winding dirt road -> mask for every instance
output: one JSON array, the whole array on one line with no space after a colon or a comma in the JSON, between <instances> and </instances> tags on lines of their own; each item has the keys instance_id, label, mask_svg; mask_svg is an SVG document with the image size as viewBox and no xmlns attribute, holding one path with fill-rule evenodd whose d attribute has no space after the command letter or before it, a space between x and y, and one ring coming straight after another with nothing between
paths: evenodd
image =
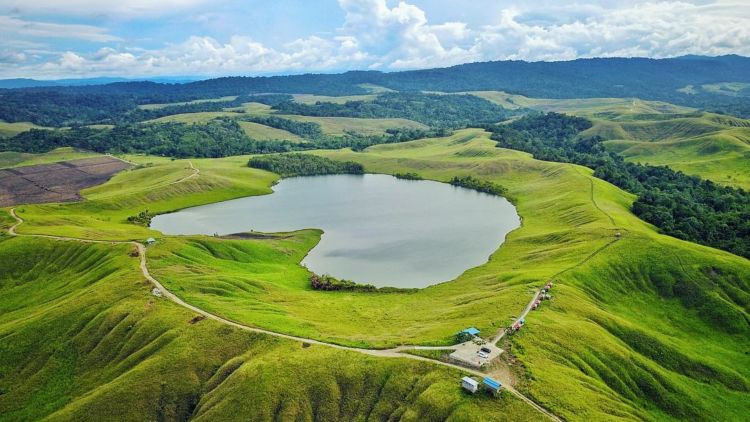
<instances>
[{"instance_id":1,"label":"winding dirt road","mask_svg":"<svg viewBox=\"0 0 750 422\"><path fill-rule=\"evenodd\" d=\"M401 353L410 350L454 350L456 346L401 346L389 349L366 349L340 345L286 334L249 326L224 318L187 303L168 290L155 278L151 275L148 269L146 256L147 250L143 244L133 241L117 241L97 240L37 234L20 234L15 230L25 221L15 213L15 208L10 208L10 214L17 222L7 230L9 235L20 237L35 237L63 241L73 241L98 244L131 244L139 251L140 268L143 276L153 284L161 293L163 297L183 307L212 320L246 331L265 334L290 340L329 347L384 358L403 358L421 361L452 368L462 372L483 378L488 375L476 370L453 364L406 353ZM551 419L557 421L563 420L544 408L509 385L503 385L505 389ZM536 292L522 314L521 318L525 318L537 296L538 292ZM186 180L199 174L199 170L195 169L191 162L190 166L196 171L192 175L180 180ZM502 338L504 331L503 331L492 341L495 343Z\"/></svg>"}]
</instances>

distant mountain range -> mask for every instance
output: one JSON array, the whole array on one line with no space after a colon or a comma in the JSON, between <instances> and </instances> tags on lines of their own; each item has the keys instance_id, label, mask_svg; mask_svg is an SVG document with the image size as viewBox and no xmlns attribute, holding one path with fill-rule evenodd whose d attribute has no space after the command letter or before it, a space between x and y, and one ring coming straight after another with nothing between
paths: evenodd
<instances>
[{"instance_id":1,"label":"distant mountain range","mask_svg":"<svg viewBox=\"0 0 750 422\"><path fill-rule=\"evenodd\" d=\"M0 119L9 122L29 121L38 124L66 124L88 120L95 115L117 116L132 110L141 104L178 102L191 100L263 93L312 94L336 96L362 94L385 90L458 92L471 91L502 91L538 98L559 98L563 99L605 97L634 98L663 101L743 117L750 117L750 58L731 55L718 57L689 56L665 59L631 58L597 58L555 62L500 61L464 64L451 67L386 73L377 71L353 71L337 74L312 74L250 77L240 76L191 81L175 78L154 78L148 81L135 81L123 78L72 79L53 81L36 81L28 79L4 81L5 85L24 88L0 90Z\"/></svg>"},{"instance_id":2,"label":"distant mountain range","mask_svg":"<svg viewBox=\"0 0 750 422\"><path fill-rule=\"evenodd\" d=\"M32 88L39 87L79 86L94 85L104 85L119 82L126 82L147 81L160 83L179 84L197 81L201 79L197 77L178 77L174 78L166 77L144 78L101 77L100 77L98 78L66 79L48 80L43 80L24 78L0 79L0 89Z\"/></svg>"}]
</instances>

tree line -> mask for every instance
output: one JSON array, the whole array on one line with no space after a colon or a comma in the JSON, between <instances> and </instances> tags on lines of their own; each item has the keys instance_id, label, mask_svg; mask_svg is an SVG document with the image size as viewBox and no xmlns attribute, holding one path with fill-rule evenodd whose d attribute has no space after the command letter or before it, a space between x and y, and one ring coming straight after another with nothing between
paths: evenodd
<instances>
[{"instance_id":1,"label":"tree line","mask_svg":"<svg viewBox=\"0 0 750 422\"><path fill-rule=\"evenodd\" d=\"M298 142L284 139L272 140L258 140L248 137L235 118L220 117L203 124L189 124L173 122L120 124L111 128L95 128L84 126L53 130L43 129L33 129L19 134L11 138L0 138L0 151L10 151L34 153L44 153L60 147L74 147L102 153L140 153L180 158L214 158L238 155L325 149L351 148L357 152L373 145L407 141L427 137L448 135L448 131L401 128L388 129L383 135L364 135L348 132L341 136L324 135L317 123L298 122L276 117L249 119L287 130L304 137L307 142Z\"/></svg>"},{"instance_id":2,"label":"tree line","mask_svg":"<svg viewBox=\"0 0 750 422\"><path fill-rule=\"evenodd\" d=\"M381 94L371 101L349 101L343 104L327 102L318 102L314 104L305 104L293 102L282 102L272 107L284 114L297 114L309 116L320 116L370 118L403 118L419 122L434 128L460 128L478 124L495 123L506 119L514 113L498 105L477 96L464 94L446 95L412 92L394 93Z\"/></svg>"},{"instance_id":3,"label":"tree line","mask_svg":"<svg viewBox=\"0 0 750 422\"><path fill-rule=\"evenodd\" d=\"M499 196L506 196L507 192L506 188L496 183L479 179L469 175L465 176L455 176L448 182L454 186L458 186L475 190L481 192Z\"/></svg>"},{"instance_id":4,"label":"tree line","mask_svg":"<svg viewBox=\"0 0 750 422\"><path fill-rule=\"evenodd\" d=\"M506 125L493 125L486 128L494 133L491 138L499 142L496 146L530 152L536 159L579 164L594 169L594 175L638 196L631 210L642 219L658 227L664 234L725 250L750 259L750 193L743 190L724 186L662 166L652 166L626 162L620 155L606 149L600 137L583 138L579 136L580 132L592 126L586 119L554 113L529 115Z\"/></svg>"},{"instance_id":5,"label":"tree line","mask_svg":"<svg viewBox=\"0 0 750 422\"><path fill-rule=\"evenodd\" d=\"M278 174L283 177L304 176L339 174L364 174L364 167L358 163L350 161L335 161L328 158L309 154L291 153L286 154L275 154L256 156L251 158L248 162L248 167L266 170Z\"/></svg>"}]
</instances>

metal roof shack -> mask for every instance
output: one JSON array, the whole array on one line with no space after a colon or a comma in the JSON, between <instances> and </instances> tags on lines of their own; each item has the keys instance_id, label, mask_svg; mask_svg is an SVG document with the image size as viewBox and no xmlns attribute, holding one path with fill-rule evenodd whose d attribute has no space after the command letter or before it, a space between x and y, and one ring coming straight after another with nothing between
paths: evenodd
<instances>
[{"instance_id":1,"label":"metal roof shack","mask_svg":"<svg viewBox=\"0 0 750 422\"><path fill-rule=\"evenodd\" d=\"M466 376L461 379L461 384L462 388L473 394L477 391L479 387L479 383L471 377Z\"/></svg>"},{"instance_id":2,"label":"metal roof shack","mask_svg":"<svg viewBox=\"0 0 750 422\"><path fill-rule=\"evenodd\" d=\"M501 383L491 378L487 377L486 376L483 380L483 384L485 388L486 389L494 394L498 394L500 392L502 385Z\"/></svg>"}]
</instances>

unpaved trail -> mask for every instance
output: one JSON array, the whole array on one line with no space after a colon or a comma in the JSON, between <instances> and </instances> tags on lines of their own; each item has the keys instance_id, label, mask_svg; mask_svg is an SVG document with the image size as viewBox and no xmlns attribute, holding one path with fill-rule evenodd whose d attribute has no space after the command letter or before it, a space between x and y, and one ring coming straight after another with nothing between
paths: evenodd
<instances>
[{"instance_id":1,"label":"unpaved trail","mask_svg":"<svg viewBox=\"0 0 750 422\"><path fill-rule=\"evenodd\" d=\"M169 184L178 184L193 178L197 178L200 174L200 170L193 165L192 161L188 161L189 166L192 171L192 173L191 174Z\"/></svg>"},{"instance_id":2,"label":"unpaved trail","mask_svg":"<svg viewBox=\"0 0 750 422\"><path fill-rule=\"evenodd\" d=\"M139 264L142 275L160 291L163 297L185 308L212 320L249 332L259 333L295 341L359 353L382 358L404 358L426 362L447 367L482 378L488 375L484 372L453 364L403 352L409 350L454 350L456 346L400 346L388 349L371 349L359 348L330 343L308 338L300 337L249 326L221 317L185 302L168 290L155 278L149 272L146 259L147 248L141 243L134 241L120 241L98 240L38 234L20 234L16 232L17 227L25 221L15 213L15 208L10 208L10 214L17 222L7 229L8 234L15 237L33 237L64 241L75 241L84 243L121 245L126 244L132 245L137 248L139 255ZM551 419L561 422L561 419L544 408L509 385L505 385L502 387L511 393ZM528 313L534 300L537 296L538 290L523 312L523 318ZM200 173L197 168L195 174L180 180L186 180L190 177L195 177ZM497 341L502 338L502 334L493 341Z\"/></svg>"}]
</instances>

